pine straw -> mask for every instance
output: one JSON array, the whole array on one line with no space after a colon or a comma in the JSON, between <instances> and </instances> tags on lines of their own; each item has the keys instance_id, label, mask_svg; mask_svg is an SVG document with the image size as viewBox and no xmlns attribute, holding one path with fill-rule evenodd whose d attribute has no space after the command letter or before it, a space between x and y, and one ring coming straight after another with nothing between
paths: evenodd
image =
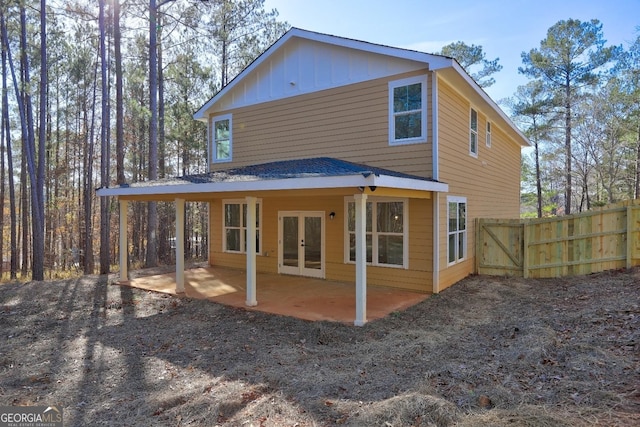
<instances>
[{"instance_id":1,"label":"pine straw","mask_svg":"<svg viewBox=\"0 0 640 427\"><path fill-rule=\"evenodd\" d=\"M565 279L533 280L473 276L409 309L360 328L328 322L313 322L226 307L204 300L192 300L107 284L106 277L91 276L50 282L0 285L0 405L58 404L64 407L65 425L315 426L336 425L361 426L640 426L640 269Z\"/></svg>"}]
</instances>

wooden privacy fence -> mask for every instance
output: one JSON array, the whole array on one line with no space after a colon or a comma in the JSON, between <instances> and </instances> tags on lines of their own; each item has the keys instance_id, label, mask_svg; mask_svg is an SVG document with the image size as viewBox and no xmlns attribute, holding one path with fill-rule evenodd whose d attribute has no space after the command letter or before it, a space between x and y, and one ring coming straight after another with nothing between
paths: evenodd
<instances>
[{"instance_id":1,"label":"wooden privacy fence","mask_svg":"<svg viewBox=\"0 0 640 427\"><path fill-rule=\"evenodd\" d=\"M612 269L629 268L640 265L640 200L633 200L612 205L578 214L552 218L523 220L491 219L476 219L476 270L478 274L543 278L588 274Z\"/></svg>"}]
</instances>

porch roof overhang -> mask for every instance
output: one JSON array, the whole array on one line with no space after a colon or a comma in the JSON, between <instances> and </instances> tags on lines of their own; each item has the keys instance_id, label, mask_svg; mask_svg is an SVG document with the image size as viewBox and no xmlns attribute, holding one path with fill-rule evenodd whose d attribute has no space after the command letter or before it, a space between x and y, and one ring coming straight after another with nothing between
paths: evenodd
<instances>
[{"instance_id":1,"label":"porch roof overhang","mask_svg":"<svg viewBox=\"0 0 640 427\"><path fill-rule=\"evenodd\" d=\"M354 191L374 191L379 188L413 192L448 192L448 184L431 179L326 157L281 161L228 169L201 174L155 180L108 188L97 189L97 196L117 196L124 199L156 200L166 200L174 198L200 198L203 194L224 193L252 193L270 191L286 191L324 189L339 189L354 188Z\"/></svg>"}]
</instances>

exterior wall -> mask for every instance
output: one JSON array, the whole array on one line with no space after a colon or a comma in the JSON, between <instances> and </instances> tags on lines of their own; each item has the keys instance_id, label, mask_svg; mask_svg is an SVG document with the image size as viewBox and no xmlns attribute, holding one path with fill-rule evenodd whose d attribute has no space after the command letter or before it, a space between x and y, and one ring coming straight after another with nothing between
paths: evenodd
<instances>
[{"instance_id":1,"label":"exterior wall","mask_svg":"<svg viewBox=\"0 0 640 427\"><path fill-rule=\"evenodd\" d=\"M344 241L346 237L344 211L345 196L350 194L327 195L322 193L315 195L311 193L306 197L289 197L284 194L275 197L256 195L262 202L262 251L257 257L257 271L265 273L278 273L278 211L325 211L324 221L325 243L325 279L355 284L355 265L344 261ZM409 199L409 269L387 267L367 266L367 284L414 290L427 293L432 293L432 217L433 209L431 199ZM210 215L209 264L220 265L241 269L246 268L246 258L244 254L226 253L222 251L222 199L211 200ZM328 214L333 211L337 214L331 221Z\"/></svg>"},{"instance_id":2,"label":"exterior wall","mask_svg":"<svg viewBox=\"0 0 640 427\"><path fill-rule=\"evenodd\" d=\"M212 164L211 170L284 160L327 156L425 177L432 177L432 140L431 87L430 78L427 79L427 97L424 101L427 109L427 143L421 143L389 146L388 117L389 111L388 82L429 72L423 70L365 82L259 104L230 111L215 112L211 117L229 113L233 113L233 162Z\"/></svg>"},{"instance_id":3,"label":"exterior wall","mask_svg":"<svg viewBox=\"0 0 640 427\"><path fill-rule=\"evenodd\" d=\"M474 272L475 260L475 218L518 218L520 211L520 163L521 149L519 144L509 139L498 123L492 121L492 147L486 147L486 107L481 105L473 105L444 81L440 80L438 84L439 90L438 102L439 114L439 180L449 184L449 193L440 195L439 208L440 225L439 242L439 290L442 290ZM447 245L447 196L467 197L467 257L459 263L448 266ZM472 106L478 113L478 157L472 157L469 153L469 132L470 110Z\"/></svg>"}]
</instances>

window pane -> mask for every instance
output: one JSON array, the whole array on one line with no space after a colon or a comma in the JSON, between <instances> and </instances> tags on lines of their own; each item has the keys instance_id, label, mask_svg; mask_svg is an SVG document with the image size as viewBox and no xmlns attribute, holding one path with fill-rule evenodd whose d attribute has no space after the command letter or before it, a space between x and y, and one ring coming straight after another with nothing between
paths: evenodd
<instances>
[{"instance_id":1,"label":"window pane","mask_svg":"<svg viewBox=\"0 0 640 427\"><path fill-rule=\"evenodd\" d=\"M225 227L240 227L240 204L225 204Z\"/></svg>"},{"instance_id":2,"label":"window pane","mask_svg":"<svg viewBox=\"0 0 640 427\"><path fill-rule=\"evenodd\" d=\"M240 229L226 229L226 249L229 251L241 251L240 240Z\"/></svg>"},{"instance_id":3,"label":"window pane","mask_svg":"<svg viewBox=\"0 0 640 427\"><path fill-rule=\"evenodd\" d=\"M448 231L450 232L454 232L458 230L457 226L458 222L457 218L458 208L458 204L454 202L450 202L449 205L449 218Z\"/></svg>"},{"instance_id":4,"label":"window pane","mask_svg":"<svg viewBox=\"0 0 640 427\"><path fill-rule=\"evenodd\" d=\"M367 233L366 238L366 258L367 258L366 262L371 263L372 261L372 235ZM355 262L355 233L349 233L350 245L350 261Z\"/></svg>"},{"instance_id":5,"label":"window pane","mask_svg":"<svg viewBox=\"0 0 640 427\"><path fill-rule=\"evenodd\" d=\"M408 102L407 87L403 86L394 88L394 112L403 112L408 110Z\"/></svg>"},{"instance_id":6,"label":"window pane","mask_svg":"<svg viewBox=\"0 0 640 427\"><path fill-rule=\"evenodd\" d=\"M215 122L215 137L216 141L224 140L228 140L229 138L229 121L227 118L226 120L222 120L218 121Z\"/></svg>"},{"instance_id":7,"label":"window pane","mask_svg":"<svg viewBox=\"0 0 640 427\"><path fill-rule=\"evenodd\" d=\"M380 235L378 238L378 262L382 264L403 265L403 237L401 236Z\"/></svg>"},{"instance_id":8,"label":"window pane","mask_svg":"<svg viewBox=\"0 0 640 427\"><path fill-rule=\"evenodd\" d=\"M457 235L455 234L450 234L448 240L448 261L449 263L457 261L456 260L456 240Z\"/></svg>"},{"instance_id":9,"label":"window pane","mask_svg":"<svg viewBox=\"0 0 640 427\"><path fill-rule=\"evenodd\" d=\"M464 237L465 233L463 232L462 232L458 234L458 259L462 259L464 256Z\"/></svg>"},{"instance_id":10,"label":"window pane","mask_svg":"<svg viewBox=\"0 0 640 427\"><path fill-rule=\"evenodd\" d=\"M461 203L459 204L458 205L459 209L458 213L459 217L459 230L466 230L466 205L465 203Z\"/></svg>"},{"instance_id":11,"label":"window pane","mask_svg":"<svg viewBox=\"0 0 640 427\"><path fill-rule=\"evenodd\" d=\"M476 111L472 109L471 112L471 129L476 132L477 132L478 128L478 124L477 113Z\"/></svg>"},{"instance_id":12,"label":"window pane","mask_svg":"<svg viewBox=\"0 0 640 427\"><path fill-rule=\"evenodd\" d=\"M422 130L421 113L414 113L406 114L395 116L395 139L403 139L420 137Z\"/></svg>"},{"instance_id":13,"label":"window pane","mask_svg":"<svg viewBox=\"0 0 640 427\"><path fill-rule=\"evenodd\" d=\"M407 91L408 99L407 103L408 107L408 110L418 110L422 108L422 98L421 100L422 93L421 89L422 83L417 83L408 86Z\"/></svg>"},{"instance_id":14,"label":"window pane","mask_svg":"<svg viewBox=\"0 0 640 427\"><path fill-rule=\"evenodd\" d=\"M347 219L348 231L353 232L355 231L355 203L353 202L349 202L348 205Z\"/></svg>"},{"instance_id":15,"label":"window pane","mask_svg":"<svg viewBox=\"0 0 640 427\"><path fill-rule=\"evenodd\" d=\"M406 86L398 87L394 88L394 113L417 110L422 108L422 83L416 83Z\"/></svg>"},{"instance_id":16,"label":"window pane","mask_svg":"<svg viewBox=\"0 0 640 427\"><path fill-rule=\"evenodd\" d=\"M477 134L473 133L471 133L470 138L470 151L473 153L477 153Z\"/></svg>"},{"instance_id":17,"label":"window pane","mask_svg":"<svg viewBox=\"0 0 640 427\"><path fill-rule=\"evenodd\" d=\"M377 205L377 231L380 232L403 233L403 202L379 202Z\"/></svg>"},{"instance_id":18,"label":"window pane","mask_svg":"<svg viewBox=\"0 0 640 427\"><path fill-rule=\"evenodd\" d=\"M219 159L226 159L230 157L230 144L229 140L223 141L225 140L221 141L217 141L216 144L216 158Z\"/></svg>"},{"instance_id":19,"label":"window pane","mask_svg":"<svg viewBox=\"0 0 640 427\"><path fill-rule=\"evenodd\" d=\"M348 231L355 232L355 202L348 202L348 210L347 214L348 216L347 220L348 224ZM367 201L366 206L366 231L371 233L372 229L372 208L373 204Z\"/></svg>"}]
</instances>

